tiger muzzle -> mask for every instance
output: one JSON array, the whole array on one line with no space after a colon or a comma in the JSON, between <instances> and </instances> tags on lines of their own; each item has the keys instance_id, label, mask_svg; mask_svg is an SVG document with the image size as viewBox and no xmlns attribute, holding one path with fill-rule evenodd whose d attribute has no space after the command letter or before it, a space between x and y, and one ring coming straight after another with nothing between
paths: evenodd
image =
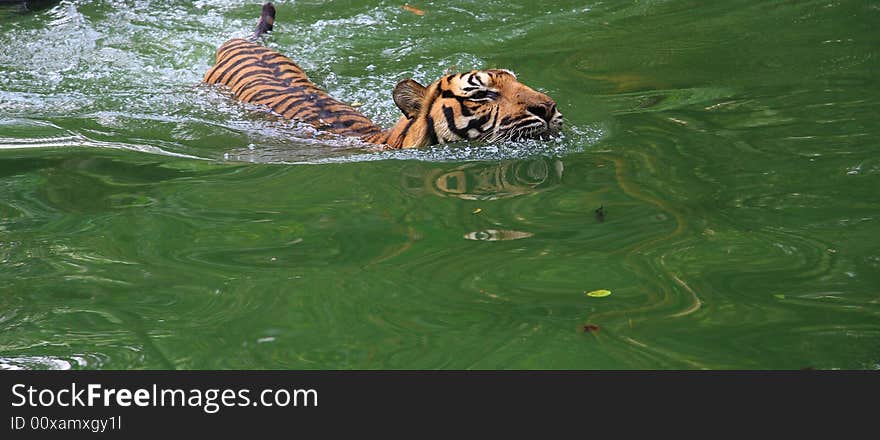
<instances>
[{"instance_id":1,"label":"tiger muzzle","mask_svg":"<svg viewBox=\"0 0 880 440\"><path fill-rule=\"evenodd\" d=\"M563 116L558 110L556 103L552 99L548 99L536 105L527 106L527 111L532 114L542 119L546 124L546 130L540 133L539 137L544 140L550 139L558 135L563 123Z\"/></svg>"}]
</instances>

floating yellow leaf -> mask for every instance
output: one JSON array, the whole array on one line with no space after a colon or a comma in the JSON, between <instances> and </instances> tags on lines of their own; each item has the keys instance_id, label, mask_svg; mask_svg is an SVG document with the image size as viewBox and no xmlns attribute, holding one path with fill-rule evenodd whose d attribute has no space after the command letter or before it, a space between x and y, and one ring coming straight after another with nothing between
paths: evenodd
<instances>
[{"instance_id":1,"label":"floating yellow leaf","mask_svg":"<svg viewBox=\"0 0 880 440\"><path fill-rule=\"evenodd\" d=\"M358 101L355 101L350 104L351 107L359 107L364 105L363 103Z\"/></svg>"},{"instance_id":2,"label":"floating yellow leaf","mask_svg":"<svg viewBox=\"0 0 880 440\"><path fill-rule=\"evenodd\" d=\"M480 208L475 209L472 213L474 214L477 214L481 212L483 210Z\"/></svg>"},{"instance_id":3,"label":"floating yellow leaf","mask_svg":"<svg viewBox=\"0 0 880 440\"><path fill-rule=\"evenodd\" d=\"M605 297L611 295L611 291L602 289L588 292L587 291L586 295L592 297Z\"/></svg>"},{"instance_id":4,"label":"floating yellow leaf","mask_svg":"<svg viewBox=\"0 0 880 440\"><path fill-rule=\"evenodd\" d=\"M421 16L425 15L425 11L409 5L406 4L402 6L402 8L408 11L417 15Z\"/></svg>"}]
</instances>

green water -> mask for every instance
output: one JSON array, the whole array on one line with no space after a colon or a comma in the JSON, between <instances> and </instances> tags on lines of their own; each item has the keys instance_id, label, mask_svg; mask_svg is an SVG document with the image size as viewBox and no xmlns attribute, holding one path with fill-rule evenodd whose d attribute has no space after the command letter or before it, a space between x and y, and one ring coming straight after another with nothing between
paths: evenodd
<instances>
[{"instance_id":1,"label":"green water","mask_svg":"<svg viewBox=\"0 0 880 440\"><path fill-rule=\"evenodd\" d=\"M566 119L563 139L544 143L452 146L369 155L338 139L317 138L309 129L235 102L222 92L198 84L220 43L252 31L259 1L53 1L41 6L0 5L0 368L150 369L503 368L641 369L690 368L880 368L880 80L880 5L871 1L412 1L428 14L417 17L393 1L278 2L278 25L267 43L298 61L318 84L387 126L398 117L389 90L406 76L428 84L449 69L502 67L514 70L522 81L555 97ZM584 295L599 288L613 292L603 299Z\"/></svg>"}]
</instances>

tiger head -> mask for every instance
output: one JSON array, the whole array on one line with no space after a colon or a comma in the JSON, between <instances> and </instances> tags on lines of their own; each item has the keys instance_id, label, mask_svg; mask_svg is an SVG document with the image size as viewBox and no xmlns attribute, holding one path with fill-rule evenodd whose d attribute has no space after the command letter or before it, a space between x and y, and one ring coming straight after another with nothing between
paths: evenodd
<instances>
[{"instance_id":1,"label":"tiger head","mask_svg":"<svg viewBox=\"0 0 880 440\"><path fill-rule=\"evenodd\" d=\"M562 114L558 111L556 103L546 94L538 92L519 82L514 74L507 70L492 69L473 71L445 76L426 87L411 79L400 81L393 91L394 101L404 115L390 132L387 143L396 148L420 147L435 144L459 141L482 141L489 142L538 138L547 139L557 135L563 123Z\"/></svg>"}]
</instances>

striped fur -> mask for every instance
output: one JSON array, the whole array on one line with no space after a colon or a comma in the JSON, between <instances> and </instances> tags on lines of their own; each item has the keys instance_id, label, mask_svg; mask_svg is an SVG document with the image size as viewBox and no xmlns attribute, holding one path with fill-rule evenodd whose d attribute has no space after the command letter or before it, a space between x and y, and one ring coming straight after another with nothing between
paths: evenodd
<instances>
[{"instance_id":1,"label":"striped fur","mask_svg":"<svg viewBox=\"0 0 880 440\"><path fill-rule=\"evenodd\" d=\"M256 42L259 36L274 25L274 8L270 3L263 6L263 13L254 36L249 39L232 39L218 48L215 65L205 74L204 82L227 86L238 100L266 106L283 117L308 123L320 129L390 148L410 148L464 140L493 141L553 137L562 126L562 116L551 98L520 83L512 72L498 69L473 71L445 76L426 87L410 79L401 81L393 91L394 101L404 114L393 128L384 131L361 113L349 105L334 99L310 81L304 71L290 59Z\"/></svg>"},{"instance_id":2,"label":"striped fur","mask_svg":"<svg viewBox=\"0 0 880 440\"><path fill-rule=\"evenodd\" d=\"M276 113L286 118L305 122L324 130L343 135L360 137L381 132L380 128L374 124L365 116L347 104L337 101L310 81L302 69L286 57L257 43L241 39L233 39L221 46L217 52L217 63L206 73L204 81L210 84L222 84L230 88L233 94L241 101L268 106Z\"/></svg>"}]
</instances>

